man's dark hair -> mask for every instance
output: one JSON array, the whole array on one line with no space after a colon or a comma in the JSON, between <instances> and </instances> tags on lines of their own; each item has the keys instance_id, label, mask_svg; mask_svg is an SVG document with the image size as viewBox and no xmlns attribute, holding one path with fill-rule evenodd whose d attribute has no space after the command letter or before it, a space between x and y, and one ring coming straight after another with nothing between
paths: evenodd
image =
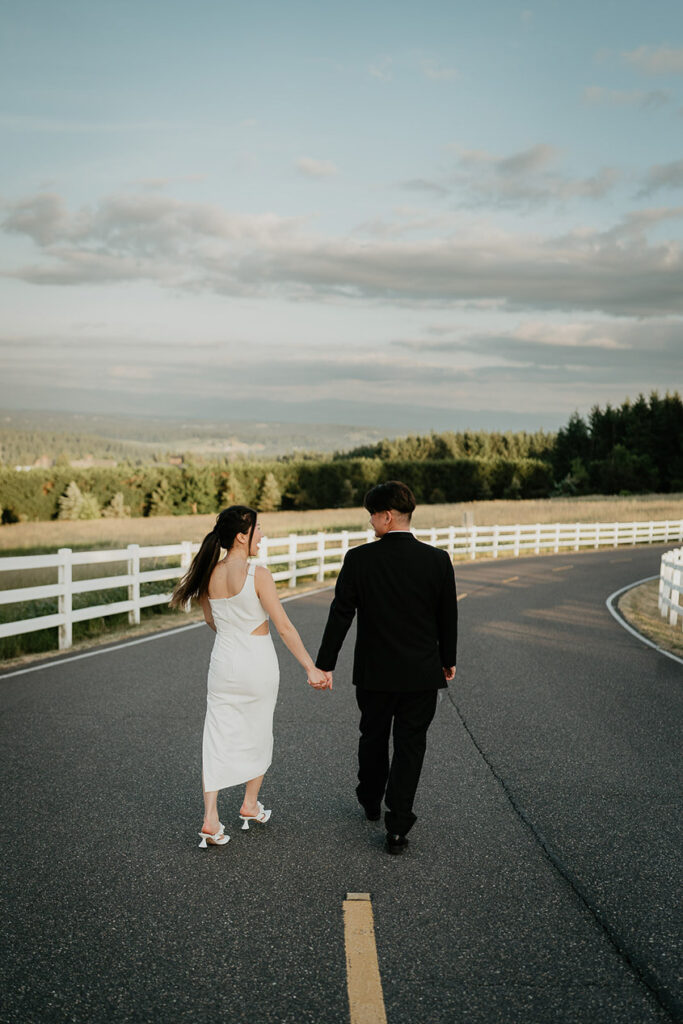
<instances>
[{"instance_id":1,"label":"man's dark hair","mask_svg":"<svg viewBox=\"0 0 683 1024\"><path fill-rule=\"evenodd\" d=\"M393 510L410 517L416 506L416 499L408 486L398 481L389 481L378 485L369 490L365 496L364 506L370 514L383 511Z\"/></svg>"}]
</instances>

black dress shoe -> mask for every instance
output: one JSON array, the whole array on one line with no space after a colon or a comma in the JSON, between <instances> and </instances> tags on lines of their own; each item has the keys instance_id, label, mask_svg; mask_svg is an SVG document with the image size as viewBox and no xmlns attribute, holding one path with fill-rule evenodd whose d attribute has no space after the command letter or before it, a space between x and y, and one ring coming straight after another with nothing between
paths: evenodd
<instances>
[{"instance_id":1,"label":"black dress shoe","mask_svg":"<svg viewBox=\"0 0 683 1024\"><path fill-rule=\"evenodd\" d=\"M388 853L396 855L398 854L402 854L408 845L408 841L407 836L387 833L385 848Z\"/></svg>"}]
</instances>

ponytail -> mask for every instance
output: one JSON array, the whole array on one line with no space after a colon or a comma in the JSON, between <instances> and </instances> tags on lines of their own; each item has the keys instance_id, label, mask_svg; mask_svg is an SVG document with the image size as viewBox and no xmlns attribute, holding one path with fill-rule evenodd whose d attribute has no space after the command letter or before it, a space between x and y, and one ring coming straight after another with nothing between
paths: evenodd
<instances>
[{"instance_id":1,"label":"ponytail","mask_svg":"<svg viewBox=\"0 0 683 1024\"><path fill-rule=\"evenodd\" d=\"M248 550L250 550L257 519L257 512L250 507L236 505L225 509L218 515L214 529L206 535L188 570L176 586L170 601L170 607L174 608L182 606L192 599L199 599L207 593L210 577L220 557L221 548L230 550L238 533L248 533Z\"/></svg>"},{"instance_id":2,"label":"ponytail","mask_svg":"<svg viewBox=\"0 0 683 1024\"><path fill-rule=\"evenodd\" d=\"M215 529L206 535L188 570L177 585L170 601L170 608L181 607L194 598L197 599L207 592L210 577L220 557L221 545L217 531Z\"/></svg>"}]
</instances>

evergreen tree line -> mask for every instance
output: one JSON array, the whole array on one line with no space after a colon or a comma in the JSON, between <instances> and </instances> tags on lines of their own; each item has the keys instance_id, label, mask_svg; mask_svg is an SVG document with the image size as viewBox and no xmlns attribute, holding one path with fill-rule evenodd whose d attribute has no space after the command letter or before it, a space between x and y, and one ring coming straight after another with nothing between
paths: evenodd
<instances>
[{"instance_id":1,"label":"evergreen tree line","mask_svg":"<svg viewBox=\"0 0 683 1024\"><path fill-rule=\"evenodd\" d=\"M566 426L557 432L551 456L553 474L560 492L569 494L634 492L683 492L683 402L678 392L661 397L654 391L647 400L642 394L633 404L627 400L618 408L594 406L586 420L577 414L573 415Z\"/></svg>"},{"instance_id":2,"label":"evergreen tree line","mask_svg":"<svg viewBox=\"0 0 683 1024\"><path fill-rule=\"evenodd\" d=\"M594 406L586 420L577 413L555 434L543 432L449 432L382 440L376 444L337 454L335 458L342 460L361 456L392 460L475 459L539 459L552 467L551 494L674 492L683 490L683 402L677 392L661 397L654 391L647 400L642 394L634 403L627 400L618 408Z\"/></svg>"},{"instance_id":3,"label":"evergreen tree line","mask_svg":"<svg viewBox=\"0 0 683 1024\"><path fill-rule=\"evenodd\" d=\"M387 460L432 460L470 458L489 459L497 458L510 459L527 458L549 460L552 454L556 434L539 431L534 433L520 432L489 432L481 430L475 431L431 433L427 435L414 435L393 439L384 439L374 444L357 447L348 452L335 454L335 459L376 458Z\"/></svg>"},{"instance_id":4,"label":"evergreen tree line","mask_svg":"<svg viewBox=\"0 0 683 1024\"><path fill-rule=\"evenodd\" d=\"M672 492L683 491L683 403L678 393L661 398L655 393L614 409L595 407L586 420L576 413L556 435L471 432L433 434L386 441L329 457L285 457L274 461L196 462L180 466L158 465L99 467L77 470L67 465L21 472L0 467L0 505L3 523L35 520L214 513L229 504L249 504L263 511L358 506L369 487L388 478L403 479L413 490L420 504L504 498L539 498L555 494Z\"/></svg>"}]
</instances>

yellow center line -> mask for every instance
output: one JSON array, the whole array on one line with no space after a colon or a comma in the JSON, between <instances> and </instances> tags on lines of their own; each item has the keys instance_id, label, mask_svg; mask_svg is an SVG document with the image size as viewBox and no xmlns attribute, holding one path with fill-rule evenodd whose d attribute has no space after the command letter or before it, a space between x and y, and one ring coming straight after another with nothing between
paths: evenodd
<instances>
[{"instance_id":1,"label":"yellow center line","mask_svg":"<svg viewBox=\"0 0 683 1024\"><path fill-rule=\"evenodd\" d=\"M343 905L350 1024L387 1024L376 948L371 898L369 893L348 893Z\"/></svg>"},{"instance_id":2,"label":"yellow center line","mask_svg":"<svg viewBox=\"0 0 683 1024\"><path fill-rule=\"evenodd\" d=\"M558 572L567 570L573 568L573 565L569 565L551 568L553 572Z\"/></svg>"},{"instance_id":3,"label":"yellow center line","mask_svg":"<svg viewBox=\"0 0 683 1024\"><path fill-rule=\"evenodd\" d=\"M519 579L519 577L517 576L512 576L510 577L502 580L503 583L508 583Z\"/></svg>"},{"instance_id":4,"label":"yellow center line","mask_svg":"<svg viewBox=\"0 0 683 1024\"><path fill-rule=\"evenodd\" d=\"M457 601L459 601L467 597L468 596L467 592L465 592L457 595Z\"/></svg>"}]
</instances>

